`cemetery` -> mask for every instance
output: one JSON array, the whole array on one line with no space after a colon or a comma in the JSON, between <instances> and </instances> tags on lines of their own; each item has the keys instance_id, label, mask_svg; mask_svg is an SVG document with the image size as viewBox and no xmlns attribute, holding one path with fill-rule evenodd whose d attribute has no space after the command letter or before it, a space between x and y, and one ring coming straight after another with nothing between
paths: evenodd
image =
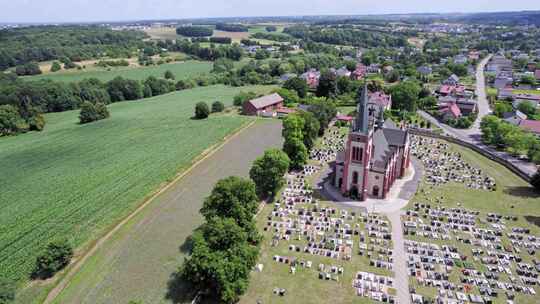
<instances>
[{"instance_id":1,"label":"cemetery","mask_svg":"<svg viewBox=\"0 0 540 304\"><path fill-rule=\"evenodd\" d=\"M412 135L411 140L411 153L421 164L424 175L416 193L406 208L401 210L401 224L403 228L406 272L409 278L410 303L537 303L538 274L540 270L540 229L525 220L530 204L537 200L518 177L474 152L440 140ZM325 303L329 302L350 303L398 303L392 233L392 226L385 214L368 212L365 208L339 204L326 198L314 190L314 182L343 147L346 132L343 128L331 127L312 149L309 162L302 170L286 175L286 184L274 202L265 207L259 221L264 237L261 262L265 269L253 273L253 286L245 297L255 296L260 303L290 303L302 299L301 303ZM510 191L519 185L524 192L522 196L515 195Z\"/></svg>"}]
</instances>

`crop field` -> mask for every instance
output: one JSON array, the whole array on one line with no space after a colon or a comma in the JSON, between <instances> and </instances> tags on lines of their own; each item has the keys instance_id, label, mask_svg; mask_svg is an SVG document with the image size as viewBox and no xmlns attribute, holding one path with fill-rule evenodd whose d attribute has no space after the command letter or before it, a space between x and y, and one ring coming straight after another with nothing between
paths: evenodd
<instances>
[{"instance_id":1,"label":"crop field","mask_svg":"<svg viewBox=\"0 0 540 304\"><path fill-rule=\"evenodd\" d=\"M221 85L177 92L139 101L117 103L110 106L111 118L86 125L78 125L78 111L46 114L47 124L43 132L32 132L14 137L0 138L0 224L0 267L2 274L14 279L25 279L32 269L36 256L52 238L67 237L76 248L99 236L112 224L138 206L144 198L185 168L200 154L252 119L231 114L216 114L205 120L191 120L195 103L202 101L210 102L220 100L230 107L234 95L241 90L251 90L261 93L269 91L273 87L232 88Z\"/></svg>"},{"instance_id":2,"label":"crop field","mask_svg":"<svg viewBox=\"0 0 540 304\"><path fill-rule=\"evenodd\" d=\"M80 81L87 78L96 78L102 81L108 81L118 76L130 79L143 80L150 76L163 77L164 73L169 69L176 77L176 79L182 79L189 78L211 72L212 67L212 63L200 61L186 61L184 62L172 63L146 67L131 67L104 69L92 69L87 71L81 70L76 70L67 72L49 73L41 75L25 77L24 79L31 80L35 80L48 79L56 81L69 82Z\"/></svg>"},{"instance_id":3,"label":"crop field","mask_svg":"<svg viewBox=\"0 0 540 304\"><path fill-rule=\"evenodd\" d=\"M196 166L148 205L142 212L131 220L100 248L82 267L72 279L66 289L58 295L54 303L127 303L131 300L139 301L143 303L179 303L190 302L193 298L193 290L185 290L183 283L179 281L170 282L171 276L181 264L188 253L184 244L195 228L203 222L199 210L204 199L210 192L217 180L231 175L247 177L253 160L263 154L266 149L282 147L281 121L273 119L258 119L255 123L230 139L214 153Z\"/></svg>"}]
</instances>

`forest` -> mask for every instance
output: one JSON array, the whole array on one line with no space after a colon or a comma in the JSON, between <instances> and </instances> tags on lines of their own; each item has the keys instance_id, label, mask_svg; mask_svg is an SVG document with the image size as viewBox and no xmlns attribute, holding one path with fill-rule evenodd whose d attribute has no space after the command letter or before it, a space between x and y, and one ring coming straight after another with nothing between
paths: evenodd
<instances>
[{"instance_id":1,"label":"forest","mask_svg":"<svg viewBox=\"0 0 540 304\"><path fill-rule=\"evenodd\" d=\"M141 40L146 36L143 32L135 31L114 31L105 27L93 26L41 26L16 29L9 29L0 31L0 71L8 68L26 64L32 62L38 62L52 60L68 59L73 62L107 56L115 58L122 57L128 57L145 43Z\"/></svg>"}]
</instances>

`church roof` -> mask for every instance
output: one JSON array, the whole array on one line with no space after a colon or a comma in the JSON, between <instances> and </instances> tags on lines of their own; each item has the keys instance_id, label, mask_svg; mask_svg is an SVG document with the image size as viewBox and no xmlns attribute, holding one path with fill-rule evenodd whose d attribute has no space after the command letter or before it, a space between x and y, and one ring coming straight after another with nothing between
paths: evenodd
<instances>
[{"instance_id":1,"label":"church roof","mask_svg":"<svg viewBox=\"0 0 540 304\"><path fill-rule=\"evenodd\" d=\"M384 172L386 169L389 160L393 153L390 148L390 145L382 129L379 129L373 133L373 148L372 165L372 169L376 171L380 171Z\"/></svg>"},{"instance_id":2,"label":"church roof","mask_svg":"<svg viewBox=\"0 0 540 304\"><path fill-rule=\"evenodd\" d=\"M382 130L389 144L393 146L397 146L402 147L400 146L405 146L407 139L407 131L401 130L400 129L382 128Z\"/></svg>"}]
</instances>

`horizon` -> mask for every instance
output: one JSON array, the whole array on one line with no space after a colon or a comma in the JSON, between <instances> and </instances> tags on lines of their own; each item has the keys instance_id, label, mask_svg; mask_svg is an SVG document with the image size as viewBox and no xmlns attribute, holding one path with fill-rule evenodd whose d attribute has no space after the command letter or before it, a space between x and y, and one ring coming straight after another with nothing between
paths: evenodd
<instances>
[{"instance_id":1,"label":"horizon","mask_svg":"<svg viewBox=\"0 0 540 304\"><path fill-rule=\"evenodd\" d=\"M483 0L477 1L473 4L461 0L457 0L449 4L437 5L437 9L432 9L433 5L424 0L414 0L403 3L399 0L387 0L379 3L368 0L340 0L330 4L323 0L314 0L313 5L309 8L304 7L299 1L292 0L276 0L272 2L255 3L255 0L233 0L226 3L222 3L211 0L187 0L179 2L172 0L158 0L147 2L140 0L131 0L126 7L126 2L99 0L92 1L84 0L65 1L61 0L52 0L50 4L35 0L25 0L18 2L9 2L5 0L0 0L3 9L0 13L0 24L62 24L85 23L111 23L141 21L181 20L248 18L267 18L274 17L279 18L329 16L328 17L350 16L357 17L401 15L427 15L431 14L448 15L534 11L540 11L540 3L529 0L517 0L510 4L502 0L489 1ZM368 5L368 9L358 8L363 5ZM226 14L231 10L235 14ZM66 10L72 14L66 15ZM283 11L290 12L283 15ZM103 8L98 10L94 8Z\"/></svg>"}]
</instances>

